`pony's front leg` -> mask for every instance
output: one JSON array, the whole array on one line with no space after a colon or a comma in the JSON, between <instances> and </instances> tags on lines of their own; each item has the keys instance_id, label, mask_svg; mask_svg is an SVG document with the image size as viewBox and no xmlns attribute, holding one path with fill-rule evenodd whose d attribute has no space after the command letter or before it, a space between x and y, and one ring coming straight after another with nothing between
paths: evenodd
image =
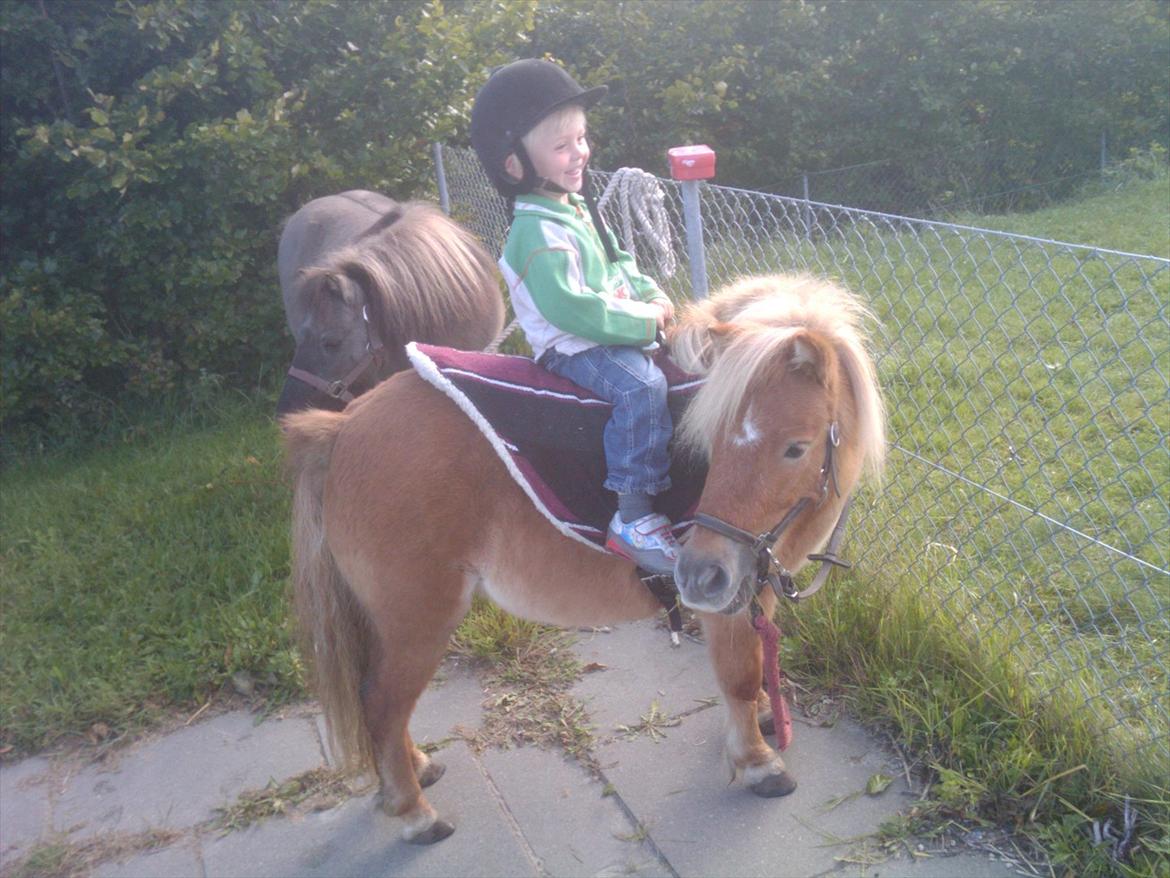
<instances>
[{"instance_id":1,"label":"pony's front leg","mask_svg":"<svg viewBox=\"0 0 1170 878\"><path fill-rule=\"evenodd\" d=\"M786 770L783 758L765 742L760 731L758 711L760 704L763 663L761 643L746 613L738 613L732 616L699 614L716 676L727 704L728 720L726 754L735 774L742 773L747 786L758 795L766 797L784 796L796 790L796 782Z\"/></svg>"}]
</instances>

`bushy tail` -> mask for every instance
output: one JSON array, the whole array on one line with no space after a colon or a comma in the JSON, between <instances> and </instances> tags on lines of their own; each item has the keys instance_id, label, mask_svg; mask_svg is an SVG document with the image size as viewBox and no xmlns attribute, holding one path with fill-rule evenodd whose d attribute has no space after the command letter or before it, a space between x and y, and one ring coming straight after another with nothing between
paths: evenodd
<instances>
[{"instance_id":1,"label":"bushy tail","mask_svg":"<svg viewBox=\"0 0 1170 878\"><path fill-rule=\"evenodd\" d=\"M347 416L343 413L308 411L288 416L282 422L288 467L295 481L292 517L293 583L295 612L298 618L302 654L309 667L314 688L325 715L331 751L346 769L360 771L373 766L373 747L364 720L360 692L372 635L367 617L339 572L325 537L323 510L324 487L335 440Z\"/></svg>"}]
</instances>

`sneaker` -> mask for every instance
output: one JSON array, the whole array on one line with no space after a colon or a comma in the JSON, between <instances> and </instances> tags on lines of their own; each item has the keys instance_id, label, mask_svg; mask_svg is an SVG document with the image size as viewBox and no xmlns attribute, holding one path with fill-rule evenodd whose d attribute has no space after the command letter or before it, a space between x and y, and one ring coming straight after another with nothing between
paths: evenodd
<instances>
[{"instance_id":1,"label":"sneaker","mask_svg":"<svg viewBox=\"0 0 1170 878\"><path fill-rule=\"evenodd\" d=\"M651 573L663 575L672 575L679 550L678 544L672 533L670 520L662 514L652 513L629 523L625 523L618 512L611 521L607 532L606 549L632 561L639 567Z\"/></svg>"}]
</instances>

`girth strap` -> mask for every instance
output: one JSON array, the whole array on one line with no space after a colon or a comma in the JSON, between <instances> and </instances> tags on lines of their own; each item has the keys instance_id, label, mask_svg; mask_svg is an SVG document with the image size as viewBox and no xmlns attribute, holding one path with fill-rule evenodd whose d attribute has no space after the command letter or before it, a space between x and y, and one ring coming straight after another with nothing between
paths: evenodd
<instances>
[{"instance_id":1,"label":"girth strap","mask_svg":"<svg viewBox=\"0 0 1170 878\"><path fill-rule=\"evenodd\" d=\"M638 567L637 572L642 582L668 613L671 643L675 647L680 645L679 634L682 630L682 624L679 595L673 576L661 574L652 574Z\"/></svg>"}]
</instances>

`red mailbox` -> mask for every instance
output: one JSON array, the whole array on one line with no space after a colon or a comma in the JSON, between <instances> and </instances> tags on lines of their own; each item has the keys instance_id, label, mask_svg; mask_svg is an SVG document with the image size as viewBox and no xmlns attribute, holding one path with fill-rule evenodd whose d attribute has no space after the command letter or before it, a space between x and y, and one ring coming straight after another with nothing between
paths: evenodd
<instances>
[{"instance_id":1,"label":"red mailbox","mask_svg":"<svg viewBox=\"0 0 1170 878\"><path fill-rule=\"evenodd\" d=\"M716 156L713 150L704 144L671 148L667 153L672 177L677 180L693 180L710 179L714 177Z\"/></svg>"}]
</instances>

